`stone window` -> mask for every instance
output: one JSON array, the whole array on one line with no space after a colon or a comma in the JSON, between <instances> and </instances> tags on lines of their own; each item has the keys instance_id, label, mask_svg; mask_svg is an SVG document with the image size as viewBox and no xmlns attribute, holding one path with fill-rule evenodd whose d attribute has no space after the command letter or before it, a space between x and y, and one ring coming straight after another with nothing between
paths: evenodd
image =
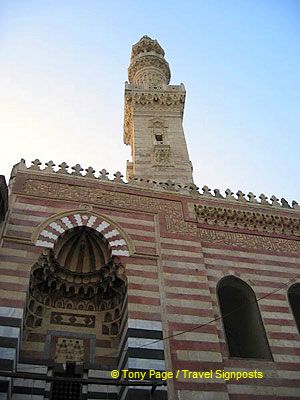
<instances>
[{"instance_id":1,"label":"stone window","mask_svg":"<svg viewBox=\"0 0 300 400\"><path fill-rule=\"evenodd\" d=\"M300 333L300 283L296 283L289 288L288 293L288 297L289 301L294 317L299 333Z\"/></svg>"},{"instance_id":2,"label":"stone window","mask_svg":"<svg viewBox=\"0 0 300 400\"><path fill-rule=\"evenodd\" d=\"M229 276L224 278L219 282L217 291L224 329L230 357L265 359L271 360L272 358L264 328L257 302L255 295L250 286L240 279L233 276Z\"/></svg>"}]
</instances>

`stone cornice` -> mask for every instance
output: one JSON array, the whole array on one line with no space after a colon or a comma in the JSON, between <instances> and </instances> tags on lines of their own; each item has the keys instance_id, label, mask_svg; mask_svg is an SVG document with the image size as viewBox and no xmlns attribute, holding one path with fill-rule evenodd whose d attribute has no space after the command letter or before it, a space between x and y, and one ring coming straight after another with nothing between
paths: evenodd
<instances>
[{"instance_id":1,"label":"stone cornice","mask_svg":"<svg viewBox=\"0 0 300 400\"><path fill-rule=\"evenodd\" d=\"M160 107L166 107L179 106L181 110L184 106L185 98L185 92L181 91L172 91L170 90L158 91L150 89L148 90L142 90L144 91L136 90L133 91L129 90L125 90L125 102L133 106L149 106L162 108Z\"/></svg>"},{"instance_id":2,"label":"stone cornice","mask_svg":"<svg viewBox=\"0 0 300 400\"><path fill-rule=\"evenodd\" d=\"M245 230L262 232L280 234L285 234L295 236L300 236L300 215L278 215L279 213L275 210L265 211L256 210L254 211L249 209L249 206L242 209L234 208L234 205L228 206L196 204L195 209L198 223L204 225L209 225L217 227L233 228L237 228Z\"/></svg>"}]
</instances>

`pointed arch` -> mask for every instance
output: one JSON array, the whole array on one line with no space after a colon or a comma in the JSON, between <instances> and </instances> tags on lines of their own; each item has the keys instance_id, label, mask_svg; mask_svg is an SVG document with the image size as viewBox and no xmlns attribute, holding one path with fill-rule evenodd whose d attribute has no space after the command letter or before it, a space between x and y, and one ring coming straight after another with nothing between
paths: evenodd
<instances>
[{"instance_id":1,"label":"pointed arch","mask_svg":"<svg viewBox=\"0 0 300 400\"><path fill-rule=\"evenodd\" d=\"M217 292L228 349L231 357L245 358L272 359L271 353L254 291L248 284L239 278L231 275L223 278L219 282L217 286Z\"/></svg>"},{"instance_id":2,"label":"pointed arch","mask_svg":"<svg viewBox=\"0 0 300 400\"><path fill-rule=\"evenodd\" d=\"M134 252L134 247L133 243L125 232L117 224L107 217L94 212L78 210L57 214L40 225L34 233L32 239L36 246L49 248L53 248L56 241L59 237L67 231L76 227L85 226L94 230L102 234L107 241L113 256L128 256Z\"/></svg>"},{"instance_id":3,"label":"pointed arch","mask_svg":"<svg viewBox=\"0 0 300 400\"><path fill-rule=\"evenodd\" d=\"M288 297L290 305L298 330L299 334L300 332L300 283L294 283L288 290Z\"/></svg>"}]
</instances>

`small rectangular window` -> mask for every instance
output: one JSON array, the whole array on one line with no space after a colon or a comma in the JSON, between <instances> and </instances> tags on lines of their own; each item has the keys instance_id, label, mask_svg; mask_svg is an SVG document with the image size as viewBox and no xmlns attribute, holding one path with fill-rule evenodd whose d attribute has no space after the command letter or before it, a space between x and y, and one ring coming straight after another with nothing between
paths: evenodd
<instances>
[{"instance_id":1,"label":"small rectangular window","mask_svg":"<svg viewBox=\"0 0 300 400\"><path fill-rule=\"evenodd\" d=\"M162 144L163 142L163 136L160 134L156 134L155 137L157 143Z\"/></svg>"}]
</instances>

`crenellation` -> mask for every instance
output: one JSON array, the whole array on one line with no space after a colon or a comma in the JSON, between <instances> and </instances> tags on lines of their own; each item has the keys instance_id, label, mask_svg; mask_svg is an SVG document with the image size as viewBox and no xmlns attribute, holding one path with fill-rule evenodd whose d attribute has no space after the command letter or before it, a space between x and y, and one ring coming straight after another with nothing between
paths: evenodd
<instances>
[{"instance_id":1,"label":"crenellation","mask_svg":"<svg viewBox=\"0 0 300 400\"><path fill-rule=\"evenodd\" d=\"M59 164L59 168L60 167L58 171L56 172L63 174L69 174L68 168L70 167L66 164L68 163L62 162L63 163Z\"/></svg>"},{"instance_id":2,"label":"crenellation","mask_svg":"<svg viewBox=\"0 0 300 400\"><path fill-rule=\"evenodd\" d=\"M36 159L32 161L32 165L27 169L38 171L40 171L40 165L42 164L39 159Z\"/></svg>"},{"instance_id":3,"label":"crenellation","mask_svg":"<svg viewBox=\"0 0 300 400\"><path fill-rule=\"evenodd\" d=\"M282 209L299 212L300 208L298 202L294 200L291 206L285 198L280 199L273 194L268 201L268 197L263 193L257 196L250 191L247 195L240 190L235 193L230 189L226 189L224 197L219 189L212 190L206 184L202 188L202 192L199 192L199 188L193 183L183 184L174 179L161 180L152 178L146 174L143 177L131 176L125 182L123 174L119 171L113 174L113 178L109 178L109 173L106 169L102 169L97 175L94 167L82 168L79 163L70 168L64 161L58 165L59 169L55 169L55 165L53 161L46 162L44 168L42 162L37 159L31 162L31 166L27 167L24 158L20 163L15 165L14 171L26 171L34 173L38 172L45 174L54 174L70 175L76 178L94 179L112 183L128 185L140 186L145 188L154 190L174 192L186 195L190 195L195 198L206 198L228 202L238 203L261 206L274 209ZM148 165L145 161L145 167Z\"/></svg>"},{"instance_id":4,"label":"crenellation","mask_svg":"<svg viewBox=\"0 0 300 400\"><path fill-rule=\"evenodd\" d=\"M54 167L57 165L51 160L45 163L46 167L44 168L44 172L50 173L54 172Z\"/></svg>"},{"instance_id":5,"label":"crenellation","mask_svg":"<svg viewBox=\"0 0 300 400\"><path fill-rule=\"evenodd\" d=\"M84 176L87 178L91 178L94 179L95 177L94 173L97 172L92 168L94 167L87 167L89 168L85 169L86 173Z\"/></svg>"},{"instance_id":6,"label":"crenellation","mask_svg":"<svg viewBox=\"0 0 300 400\"><path fill-rule=\"evenodd\" d=\"M71 175L79 176L82 176L81 172L84 170L81 166L80 164L76 164L75 166L71 167L71 168L73 172L72 171Z\"/></svg>"}]
</instances>

